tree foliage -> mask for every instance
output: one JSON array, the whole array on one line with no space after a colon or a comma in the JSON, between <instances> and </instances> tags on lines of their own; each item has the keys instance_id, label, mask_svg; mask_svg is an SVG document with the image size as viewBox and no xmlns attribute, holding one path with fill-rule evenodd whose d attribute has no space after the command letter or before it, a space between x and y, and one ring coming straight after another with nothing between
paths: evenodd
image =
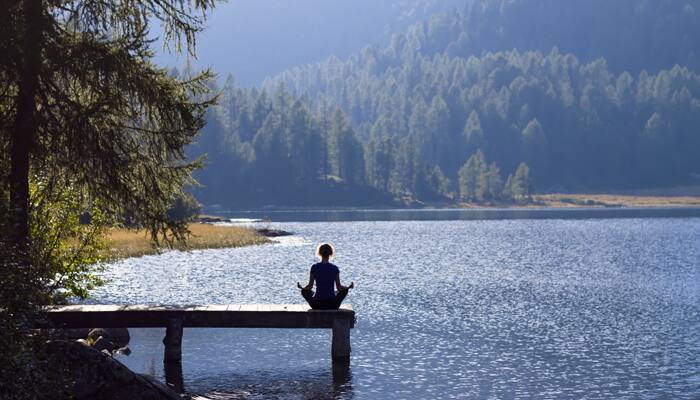
<instances>
[{"instance_id":1,"label":"tree foliage","mask_svg":"<svg viewBox=\"0 0 700 400\"><path fill-rule=\"evenodd\" d=\"M203 186L193 189L196 196L205 203L250 206L280 203L289 205L312 204L352 204L357 202L369 204L388 201L373 185L387 187L389 166L393 161L392 144L379 137L370 148L358 135L344 112L338 108L330 109L324 107L312 108L303 97L292 95L283 84L269 90L239 88L231 77L222 88L219 104L212 108L201 140L190 148L190 154L206 154L209 167L195 174Z\"/></svg>"},{"instance_id":2,"label":"tree foliage","mask_svg":"<svg viewBox=\"0 0 700 400\"><path fill-rule=\"evenodd\" d=\"M459 199L463 201L472 202L483 202L488 201L492 202L505 201L510 201L514 199L511 190L504 190L504 188L499 166L494 162L488 165L484 154L480 149L473 153L459 170Z\"/></svg>"},{"instance_id":3,"label":"tree foliage","mask_svg":"<svg viewBox=\"0 0 700 400\"><path fill-rule=\"evenodd\" d=\"M517 199L530 198L532 191L533 183L530 174L529 168L526 163L521 163L518 167L513 178L509 177L508 181L510 182L508 190L512 197Z\"/></svg>"},{"instance_id":4,"label":"tree foliage","mask_svg":"<svg viewBox=\"0 0 700 400\"><path fill-rule=\"evenodd\" d=\"M183 239L187 231L183 222L168 219L167 209L182 192L182 185L192 181L191 172L199 164L188 160L184 152L205 122L205 113L212 100L206 97L208 72L179 81L153 64L147 27L154 19L163 22L167 44L193 53L196 33L202 29L204 13L214 5L211 0L122 2L114 1L83 1L45 2L38 0L5 1L0 18L0 152L0 251L2 255L2 293L0 297L3 355L16 358L2 361L0 390L14 398L49 396L23 380L33 363L25 363L30 342L24 340L38 306L74 296L83 297L99 280L90 266L99 259L101 230L128 214L137 225L149 229L154 238L167 233L169 238Z\"/></svg>"},{"instance_id":5,"label":"tree foliage","mask_svg":"<svg viewBox=\"0 0 700 400\"><path fill-rule=\"evenodd\" d=\"M188 161L183 151L205 123L204 114L211 101L203 98L209 73L182 80L175 79L150 62L152 54L146 28L151 18L163 19L170 44L193 50L195 33L202 29L202 17L192 14L195 9L206 10L213 5L208 1L198 1L192 4L160 2L125 3L115 2L88 3L80 1L64 2L59 5L26 0L10 3L13 14L5 17L10 23L3 35L2 46L7 51L1 74L3 87L1 136L3 169L1 190L6 194L0 207L7 215L3 232L8 236L16 232L17 224L40 223L40 216L51 216L50 205L58 199L80 198L82 210L71 207L73 211L87 211L97 206L103 215L118 217L128 211L134 221L150 229L154 236L169 229L181 238L185 232L184 225L167 219L167 209L181 192L182 185L191 181L191 172L199 163ZM39 190L25 199L27 206L16 200L15 185L23 182L28 187L33 183ZM24 176L13 176L21 160L23 150L29 162ZM27 102L32 123L22 125L21 101ZM34 94L25 99L20 95L30 80ZM39 64L31 71L22 68L33 59ZM12 214L21 209L29 218L25 221ZM39 40L31 46L25 42L30 36ZM26 146L17 150L20 140Z\"/></svg>"}]
</instances>

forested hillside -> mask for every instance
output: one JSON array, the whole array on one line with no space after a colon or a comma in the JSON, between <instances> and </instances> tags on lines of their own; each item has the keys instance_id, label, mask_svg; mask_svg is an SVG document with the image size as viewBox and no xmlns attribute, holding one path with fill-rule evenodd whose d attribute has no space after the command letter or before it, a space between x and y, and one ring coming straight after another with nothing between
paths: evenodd
<instances>
[{"instance_id":1,"label":"forested hillside","mask_svg":"<svg viewBox=\"0 0 700 400\"><path fill-rule=\"evenodd\" d=\"M261 90L242 90L229 83L197 150L208 153L211 166L199 175L206 186L198 191L202 201L235 204L335 204L339 197L346 204L383 202L387 199L495 201L513 197L513 183L519 164L526 163L536 191L612 190L694 183L700 175L700 77L697 73L700 31L699 1L518 1L484 0L468 3L463 10L438 15L393 38L388 46L371 46L344 61L333 57L324 62L297 68L268 80Z\"/></svg>"},{"instance_id":2,"label":"forested hillside","mask_svg":"<svg viewBox=\"0 0 700 400\"><path fill-rule=\"evenodd\" d=\"M196 175L203 187L193 188L197 198L207 204L219 204L241 206L288 205L371 205L391 202L391 196L365 185L364 146L342 111L326 109L318 113L312 112L303 99L295 98L282 85L270 92L238 87L230 78L221 90L219 105L212 110L198 144L189 150L193 156L203 153L207 155L207 166Z\"/></svg>"}]
</instances>

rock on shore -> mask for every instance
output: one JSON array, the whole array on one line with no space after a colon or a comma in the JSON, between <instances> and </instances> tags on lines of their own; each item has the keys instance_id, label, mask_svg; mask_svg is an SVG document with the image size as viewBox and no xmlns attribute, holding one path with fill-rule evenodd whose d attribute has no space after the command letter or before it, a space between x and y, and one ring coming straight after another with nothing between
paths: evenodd
<instances>
[{"instance_id":1,"label":"rock on shore","mask_svg":"<svg viewBox=\"0 0 700 400\"><path fill-rule=\"evenodd\" d=\"M111 342L116 348L127 346L130 340L130 336L129 332L127 328L95 328L90 330L87 336L92 342L95 342L101 337Z\"/></svg>"},{"instance_id":2,"label":"rock on shore","mask_svg":"<svg viewBox=\"0 0 700 400\"><path fill-rule=\"evenodd\" d=\"M289 236L293 234L293 233L278 229L264 228L259 228L255 230L260 234L266 237L270 237Z\"/></svg>"},{"instance_id":3,"label":"rock on shore","mask_svg":"<svg viewBox=\"0 0 700 400\"><path fill-rule=\"evenodd\" d=\"M100 351L79 342L56 340L47 344L49 355L62 359L61 371L54 371L62 382L66 382L66 388L72 398L79 400L95 399L96 400L104 399L157 400L155 399L179 400L183 397L152 377L135 373L105 352Z\"/></svg>"}]
</instances>

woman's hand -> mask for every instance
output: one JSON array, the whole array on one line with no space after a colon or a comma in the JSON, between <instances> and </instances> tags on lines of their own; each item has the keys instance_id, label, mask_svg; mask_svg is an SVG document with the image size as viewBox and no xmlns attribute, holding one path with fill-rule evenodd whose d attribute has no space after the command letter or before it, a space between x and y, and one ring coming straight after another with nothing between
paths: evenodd
<instances>
[{"instance_id":1,"label":"woman's hand","mask_svg":"<svg viewBox=\"0 0 700 400\"><path fill-rule=\"evenodd\" d=\"M351 282L349 286L346 287L349 289L355 288L354 287L354 282Z\"/></svg>"},{"instance_id":2,"label":"woman's hand","mask_svg":"<svg viewBox=\"0 0 700 400\"><path fill-rule=\"evenodd\" d=\"M302 290L311 290L313 287L314 277L312 273L310 271L309 276L309 281L307 285L308 286L302 286L298 281L297 283L297 287Z\"/></svg>"}]
</instances>

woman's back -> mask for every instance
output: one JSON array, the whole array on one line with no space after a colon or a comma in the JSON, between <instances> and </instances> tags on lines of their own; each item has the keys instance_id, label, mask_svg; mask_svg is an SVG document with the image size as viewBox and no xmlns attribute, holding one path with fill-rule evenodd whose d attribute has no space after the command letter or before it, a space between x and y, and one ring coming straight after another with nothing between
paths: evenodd
<instances>
[{"instance_id":1,"label":"woman's back","mask_svg":"<svg viewBox=\"0 0 700 400\"><path fill-rule=\"evenodd\" d=\"M315 299L320 300L330 299L335 297L335 292L333 288L334 283L339 271L337 266L328 262L320 262L311 266L311 273L315 279L316 287L316 291L314 297Z\"/></svg>"},{"instance_id":2,"label":"woman's back","mask_svg":"<svg viewBox=\"0 0 700 400\"><path fill-rule=\"evenodd\" d=\"M301 290L301 294L308 303L314 309L338 309L340 305L348 293L348 290L354 287L353 282L348 286L343 286L340 282L339 270L337 266L329 262L330 257L334 254L334 249L329 243L323 243L317 247L316 254L322 261L311 266L308 285L303 286L297 281L297 287ZM316 288L316 292L311 291L315 282ZM334 290L334 283L338 290L337 294Z\"/></svg>"}]
</instances>

